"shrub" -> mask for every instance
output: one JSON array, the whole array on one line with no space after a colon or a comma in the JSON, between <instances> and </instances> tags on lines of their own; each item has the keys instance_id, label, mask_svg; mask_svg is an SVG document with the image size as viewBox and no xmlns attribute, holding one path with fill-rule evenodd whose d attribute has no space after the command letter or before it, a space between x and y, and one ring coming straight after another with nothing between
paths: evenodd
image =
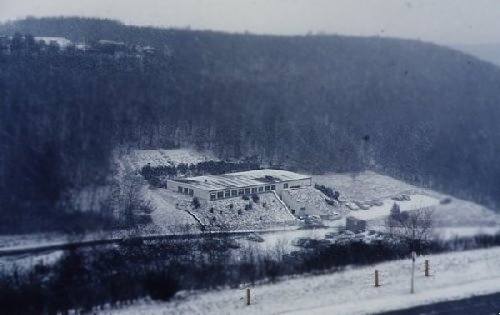
<instances>
[{"instance_id":1,"label":"shrub","mask_svg":"<svg viewBox=\"0 0 500 315\"><path fill-rule=\"evenodd\" d=\"M196 197L194 197L192 201L192 204L195 209L198 209L200 206L201 205L199 199Z\"/></svg>"},{"instance_id":2,"label":"shrub","mask_svg":"<svg viewBox=\"0 0 500 315\"><path fill-rule=\"evenodd\" d=\"M325 202L329 205L334 206L336 205L334 201L330 199L326 198L325 197Z\"/></svg>"},{"instance_id":3,"label":"shrub","mask_svg":"<svg viewBox=\"0 0 500 315\"><path fill-rule=\"evenodd\" d=\"M390 216L394 218L397 218L401 213L400 207L399 204L395 203L394 203L390 211Z\"/></svg>"},{"instance_id":4,"label":"shrub","mask_svg":"<svg viewBox=\"0 0 500 315\"><path fill-rule=\"evenodd\" d=\"M144 283L144 287L146 291L152 299L166 301L173 297L179 289L179 285L178 280L172 274L167 271L163 271L162 273L154 272L150 272L145 276Z\"/></svg>"},{"instance_id":5,"label":"shrub","mask_svg":"<svg viewBox=\"0 0 500 315\"><path fill-rule=\"evenodd\" d=\"M260 200L260 199L259 195L254 193L253 195L252 193L252 199L254 203L258 203Z\"/></svg>"},{"instance_id":6,"label":"shrub","mask_svg":"<svg viewBox=\"0 0 500 315\"><path fill-rule=\"evenodd\" d=\"M245 195L241 197L243 198L242 199L247 201L251 199L246 195Z\"/></svg>"},{"instance_id":7,"label":"shrub","mask_svg":"<svg viewBox=\"0 0 500 315\"><path fill-rule=\"evenodd\" d=\"M245 210L252 210L253 208L253 207L252 203L248 203L250 204L245 205Z\"/></svg>"},{"instance_id":8,"label":"shrub","mask_svg":"<svg viewBox=\"0 0 500 315\"><path fill-rule=\"evenodd\" d=\"M319 190L328 197L337 201L340 196L339 192L338 191L334 191L332 188L321 185L315 184L314 188L315 187L318 191Z\"/></svg>"}]
</instances>

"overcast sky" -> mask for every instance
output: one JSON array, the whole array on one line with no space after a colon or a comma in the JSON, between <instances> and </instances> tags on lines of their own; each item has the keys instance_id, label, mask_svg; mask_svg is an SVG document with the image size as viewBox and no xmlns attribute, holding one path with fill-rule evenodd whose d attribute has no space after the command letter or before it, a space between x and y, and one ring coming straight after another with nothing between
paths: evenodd
<instances>
[{"instance_id":1,"label":"overcast sky","mask_svg":"<svg viewBox=\"0 0 500 315\"><path fill-rule=\"evenodd\" d=\"M444 44L455 43L472 44L500 42L500 0L0 0L0 21L11 20L29 15L37 16L72 15L107 17L120 20L128 24L183 27L189 26L193 29L209 29L236 32L249 31L253 33L292 34L305 34L309 31L336 34L359 35L376 35L420 39Z\"/></svg>"}]
</instances>

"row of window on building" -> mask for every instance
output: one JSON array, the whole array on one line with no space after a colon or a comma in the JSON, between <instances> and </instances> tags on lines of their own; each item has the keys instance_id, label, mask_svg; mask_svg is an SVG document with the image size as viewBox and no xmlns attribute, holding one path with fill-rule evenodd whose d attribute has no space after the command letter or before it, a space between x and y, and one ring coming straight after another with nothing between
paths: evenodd
<instances>
[{"instance_id":1,"label":"row of window on building","mask_svg":"<svg viewBox=\"0 0 500 315\"><path fill-rule=\"evenodd\" d=\"M276 185L265 185L267 186L254 187L250 188L232 189L225 190L211 193L210 198L211 201L219 199L248 195L276 190ZM178 186L178 192L184 194L192 196L194 195L194 190L189 188ZM288 183L284 183L283 188L285 189L289 188Z\"/></svg>"},{"instance_id":2,"label":"row of window on building","mask_svg":"<svg viewBox=\"0 0 500 315\"><path fill-rule=\"evenodd\" d=\"M276 187L275 185L267 185L265 186L258 187L239 189L235 189L215 192L210 194L210 200L214 201L213 200L233 197L253 194L260 193L267 191L273 191L277 188Z\"/></svg>"},{"instance_id":3,"label":"row of window on building","mask_svg":"<svg viewBox=\"0 0 500 315\"><path fill-rule=\"evenodd\" d=\"M179 186L178 188L178 192L184 194L192 196L194 195L194 193L193 189L191 189Z\"/></svg>"}]
</instances>

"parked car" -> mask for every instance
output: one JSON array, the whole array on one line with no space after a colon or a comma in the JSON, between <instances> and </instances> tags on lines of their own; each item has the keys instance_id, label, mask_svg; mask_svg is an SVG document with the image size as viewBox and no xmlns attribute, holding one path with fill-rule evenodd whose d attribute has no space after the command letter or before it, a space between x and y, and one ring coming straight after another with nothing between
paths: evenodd
<instances>
[{"instance_id":1,"label":"parked car","mask_svg":"<svg viewBox=\"0 0 500 315\"><path fill-rule=\"evenodd\" d=\"M368 203L372 206L382 206L383 204L383 202L379 200L373 200Z\"/></svg>"},{"instance_id":2,"label":"parked car","mask_svg":"<svg viewBox=\"0 0 500 315\"><path fill-rule=\"evenodd\" d=\"M303 247L309 242L310 238L297 238L299 239L295 239L290 243L294 246Z\"/></svg>"},{"instance_id":3,"label":"parked car","mask_svg":"<svg viewBox=\"0 0 500 315\"><path fill-rule=\"evenodd\" d=\"M446 197L440 200L440 204L444 205L446 204L450 204L452 201L452 199L448 197Z\"/></svg>"},{"instance_id":4,"label":"parked car","mask_svg":"<svg viewBox=\"0 0 500 315\"><path fill-rule=\"evenodd\" d=\"M369 204L363 202L357 201L354 202L360 209L365 210L369 210L370 206Z\"/></svg>"},{"instance_id":5,"label":"parked car","mask_svg":"<svg viewBox=\"0 0 500 315\"><path fill-rule=\"evenodd\" d=\"M332 243L328 240L324 239L310 239L310 240L306 245L307 248L316 248L330 245Z\"/></svg>"},{"instance_id":6,"label":"parked car","mask_svg":"<svg viewBox=\"0 0 500 315\"><path fill-rule=\"evenodd\" d=\"M397 201L410 201L411 199L409 195L407 194L400 194L400 195L392 197L391 199Z\"/></svg>"},{"instance_id":7,"label":"parked car","mask_svg":"<svg viewBox=\"0 0 500 315\"><path fill-rule=\"evenodd\" d=\"M354 237L355 235L355 233L349 230L345 230L340 234L343 235L351 237Z\"/></svg>"},{"instance_id":8,"label":"parked car","mask_svg":"<svg viewBox=\"0 0 500 315\"><path fill-rule=\"evenodd\" d=\"M345 204L347 208L349 208L351 210L359 210L359 208L355 203L351 202L346 202L346 204Z\"/></svg>"},{"instance_id":9,"label":"parked car","mask_svg":"<svg viewBox=\"0 0 500 315\"><path fill-rule=\"evenodd\" d=\"M334 231L335 232L330 232L325 234L325 238L328 239L333 239L339 236L339 233Z\"/></svg>"},{"instance_id":10,"label":"parked car","mask_svg":"<svg viewBox=\"0 0 500 315\"><path fill-rule=\"evenodd\" d=\"M307 216L304 221L307 227L322 227L324 226L322 221L320 217L315 215L311 215L313 216Z\"/></svg>"},{"instance_id":11,"label":"parked car","mask_svg":"<svg viewBox=\"0 0 500 315\"><path fill-rule=\"evenodd\" d=\"M252 233L246 236L246 238L247 240L255 242L264 242L264 239L259 235L255 233Z\"/></svg>"}]
</instances>

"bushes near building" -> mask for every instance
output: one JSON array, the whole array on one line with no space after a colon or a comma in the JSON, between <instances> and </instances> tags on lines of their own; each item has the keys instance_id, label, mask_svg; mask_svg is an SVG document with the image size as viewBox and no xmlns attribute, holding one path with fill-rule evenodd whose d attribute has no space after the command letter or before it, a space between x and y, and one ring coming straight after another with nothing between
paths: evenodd
<instances>
[{"instance_id":1,"label":"bushes near building","mask_svg":"<svg viewBox=\"0 0 500 315\"><path fill-rule=\"evenodd\" d=\"M324 185L315 184L315 188L320 191L328 197L334 200L336 200L338 201L339 196L340 198L340 194L338 191L334 190L331 188Z\"/></svg>"}]
</instances>

